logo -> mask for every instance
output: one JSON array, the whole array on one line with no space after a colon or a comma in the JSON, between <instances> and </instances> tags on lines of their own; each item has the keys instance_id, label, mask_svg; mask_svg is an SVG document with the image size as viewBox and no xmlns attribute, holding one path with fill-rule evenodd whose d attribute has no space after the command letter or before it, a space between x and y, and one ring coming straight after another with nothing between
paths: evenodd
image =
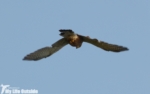
<instances>
[{"instance_id":1,"label":"logo","mask_svg":"<svg viewBox=\"0 0 150 94\"><path fill-rule=\"evenodd\" d=\"M21 89L18 87L10 87L10 85L4 85L2 84L0 85L1 89L1 93L0 94L38 94L38 90L34 89Z\"/></svg>"}]
</instances>

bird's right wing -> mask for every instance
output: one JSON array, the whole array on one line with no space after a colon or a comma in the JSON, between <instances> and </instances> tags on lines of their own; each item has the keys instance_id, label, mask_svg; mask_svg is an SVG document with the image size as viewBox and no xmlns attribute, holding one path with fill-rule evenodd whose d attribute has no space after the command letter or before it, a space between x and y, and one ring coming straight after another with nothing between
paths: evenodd
<instances>
[{"instance_id":1,"label":"bird's right wing","mask_svg":"<svg viewBox=\"0 0 150 94\"><path fill-rule=\"evenodd\" d=\"M84 36L80 35L79 35L83 40L85 42L89 43L98 47L106 51L119 52L123 51L127 51L129 49L126 47L114 44L112 44L102 41L100 41L96 39L92 39L89 37Z\"/></svg>"},{"instance_id":2,"label":"bird's right wing","mask_svg":"<svg viewBox=\"0 0 150 94\"><path fill-rule=\"evenodd\" d=\"M63 47L68 44L68 43L65 38L63 38L59 40L53 44L52 43L52 47L46 47L39 49L36 51L27 55L22 59L25 60L35 60L33 61L39 60L43 58L45 58L52 55L53 54L59 50Z\"/></svg>"}]
</instances>

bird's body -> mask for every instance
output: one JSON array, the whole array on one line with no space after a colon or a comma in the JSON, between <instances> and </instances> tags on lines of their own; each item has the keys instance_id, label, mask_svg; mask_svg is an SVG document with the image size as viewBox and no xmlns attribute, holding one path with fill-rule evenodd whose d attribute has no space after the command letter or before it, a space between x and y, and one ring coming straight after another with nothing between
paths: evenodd
<instances>
[{"instance_id":1,"label":"bird's body","mask_svg":"<svg viewBox=\"0 0 150 94\"><path fill-rule=\"evenodd\" d=\"M82 43L83 43L83 39L80 37L76 35L75 36L71 36L68 38L66 39L68 40L70 45L77 48L81 47Z\"/></svg>"},{"instance_id":2,"label":"bird's body","mask_svg":"<svg viewBox=\"0 0 150 94\"><path fill-rule=\"evenodd\" d=\"M66 39L70 45L77 48L81 47L81 44L82 46L83 41L82 37L81 37L73 32L71 31L73 30L66 30L68 31L64 30L60 30L61 33L59 34Z\"/></svg>"},{"instance_id":3,"label":"bird's body","mask_svg":"<svg viewBox=\"0 0 150 94\"><path fill-rule=\"evenodd\" d=\"M60 34L63 38L59 40L53 44L52 45L51 47L45 47L38 50L34 52L29 54L22 59L25 60L39 60L43 58L45 58L53 54L59 50L66 45L69 44L74 47L78 48L81 47L82 43L85 42L89 43L102 49L107 51L118 52L124 51L128 50L128 48L121 46L113 44L111 44L101 41L96 40L98 39L92 39L89 37L84 36L77 34L76 34L71 30L69 29L65 30L67 29L62 29L58 31L62 32Z\"/></svg>"}]
</instances>

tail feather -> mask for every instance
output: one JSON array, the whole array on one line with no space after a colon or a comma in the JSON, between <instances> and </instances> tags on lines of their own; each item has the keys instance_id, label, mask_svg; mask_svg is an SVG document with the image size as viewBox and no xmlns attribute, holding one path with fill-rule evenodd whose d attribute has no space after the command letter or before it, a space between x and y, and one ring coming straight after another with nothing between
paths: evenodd
<instances>
[{"instance_id":1,"label":"tail feather","mask_svg":"<svg viewBox=\"0 0 150 94\"><path fill-rule=\"evenodd\" d=\"M66 37L74 34L74 32L70 29L61 29L58 31L62 32L60 34L60 36Z\"/></svg>"},{"instance_id":2,"label":"tail feather","mask_svg":"<svg viewBox=\"0 0 150 94\"><path fill-rule=\"evenodd\" d=\"M66 33L60 33L60 36L62 36Z\"/></svg>"},{"instance_id":3,"label":"tail feather","mask_svg":"<svg viewBox=\"0 0 150 94\"><path fill-rule=\"evenodd\" d=\"M70 29L60 29L59 31L63 33L66 32L75 33Z\"/></svg>"}]
</instances>

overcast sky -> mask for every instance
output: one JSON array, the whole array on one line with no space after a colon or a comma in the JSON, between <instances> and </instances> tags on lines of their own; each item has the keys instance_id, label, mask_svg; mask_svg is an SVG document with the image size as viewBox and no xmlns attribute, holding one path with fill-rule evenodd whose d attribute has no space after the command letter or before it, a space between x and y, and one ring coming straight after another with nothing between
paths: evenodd
<instances>
[{"instance_id":1,"label":"overcast sky","mask_svg":"<svg viewBox=\"0 0 150 94\"><path fill-rule=\"evenodd\" d=\"M0 58L0 84L9 85L12 87L20 87L20 89L37 89L40 94L150 94L150 41L150 0L0 0ZM83 43L82 47L78 49L69 45L66 46L50 57L37 61L24 61L22 60L24 56L42 47L49 46L62 37L59 34L59 29L71 29L78 34L89 36L109 43L121 45L129 48L131 50L118 53L108 52L87 43Z\"/></svg>"}]
</instances>

